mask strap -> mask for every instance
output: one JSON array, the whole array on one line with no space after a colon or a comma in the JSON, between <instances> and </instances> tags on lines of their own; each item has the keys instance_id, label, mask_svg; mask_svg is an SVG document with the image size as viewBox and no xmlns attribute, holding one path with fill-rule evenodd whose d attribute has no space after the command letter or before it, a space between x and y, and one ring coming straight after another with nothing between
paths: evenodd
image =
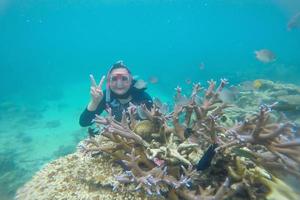
<instances>
[{"instance_id":1,"label":"mask strap","mask_svg":"<svg viewBox=\"0 0 300 200\"><path fill-rule=\"evenodd\" d=\"M110 92L111 94L110 89L110 70L107 75L106 91L106 103L107 105L110 101L110 94L111 96Z\"/></svg>"}]
</instances>

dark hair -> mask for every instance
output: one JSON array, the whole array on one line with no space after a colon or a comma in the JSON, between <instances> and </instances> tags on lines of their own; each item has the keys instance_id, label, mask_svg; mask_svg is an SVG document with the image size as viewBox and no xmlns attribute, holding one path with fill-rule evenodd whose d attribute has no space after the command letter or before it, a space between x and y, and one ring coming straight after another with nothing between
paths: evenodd
<instances>
[{"instance_id":1,"label":"dark hair","mask_svg":"<svg viewBox=\"0 0 300 200\"><path fill-rule=\"evenodd\" d=\"M110 74L114 69L118 69L122 68L127 70L129 74L131 74L130 70L128 68L121 59L120 61L118 61L114 64L113 64L108 73Z\"/></svg>"}]
</instances>

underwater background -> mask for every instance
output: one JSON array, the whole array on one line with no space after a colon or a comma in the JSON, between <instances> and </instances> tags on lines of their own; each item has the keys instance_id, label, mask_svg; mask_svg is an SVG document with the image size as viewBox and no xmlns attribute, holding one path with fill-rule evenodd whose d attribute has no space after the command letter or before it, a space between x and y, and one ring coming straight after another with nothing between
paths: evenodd
<instances>
[{"instance_id":1,"label":"underwater background","mask_svg":"<svg viewBox=\"0 0 300 200\"><path fill-rule=\"evenodd\" d=\"M12 199L17 190L48 162L75 151L77 143L87 136L86 129L79 126L79 117L89 100L89 74L93 74L98 82L116 60L123 60L133 74L149 83L147 92L165 102L172 102L175 87L179 85L184 88L190 88L190 82L199 82L205 84L207 80L225 78L232 84L263 79L300 85L300 30L298 26L289 31L287 26L292 17L300 11L300 1L294 0L137 0L0 0L0 200ZM254 51L267 48L276 54L276 60L265 64L257 59Z\"/></svg>"}]
</instances>

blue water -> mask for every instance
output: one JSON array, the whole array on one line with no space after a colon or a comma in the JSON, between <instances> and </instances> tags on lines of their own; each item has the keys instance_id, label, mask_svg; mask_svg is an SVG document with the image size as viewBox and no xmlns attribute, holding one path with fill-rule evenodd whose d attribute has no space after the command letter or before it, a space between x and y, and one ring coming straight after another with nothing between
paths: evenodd
<instances>
[{"instance_id":1,"label":"blue water","mask_svg":"<svg viewBox=\"0 0 300 200\"><path fill-rule=\"evenodd\" d=\"M88 101L89 74L93 73L98 80L116 60L124 60L133 73L147 80L150 76L158 77L158 83L152 86L167 96L173 94L173 88L180 84L184 84L187 79L204 83L209 79L228 78L230 83L237 83L241 81L263 78L277 81L300 84L300 29L287 30L287 23L293 15L300 11L300 1L296 0L156 0L149 1L142 0L64 0L0 0L0 101L16 103L20 108L8 116L4 113L0 114L1 125L0 134L5 135L6 139L10 137L15 137L14 133L8 134L9 130L16 128L6 127L7 122L12 122L24 107L43 114L43 108L51 111L52 105L64 107L64 103L53 104L53 100L71 99L73 107L69 105L70 110L65 112L64 116L73 116L67 119L79 129L76 116ZM255 58L254 51L265 48L270 49L276 54L277 58L275 62L266 64L260 62ZM22 166L26 174L25 180L9 179L12 183L19 181L17 185L22 185L38 168L31 171ZM14 148L9 148L1 142L1 156L14 153ZM6 158L7 166L18 168L17 164ZM16 188L12 188L8 194L0 190L7 198L11 197ZM52 118L44 113L44 123L55 118L55 112ZM2 177L0 183L4 184L8 180ZM48 156L41 165L54 157ZM72 141L69 148L75 147L76 143ZM67 88L74 88L69 94ZM10 169L2 167L3 172ZM203 68L199 67L201 63L205 64ZM27 146L29 152L31 143ZM80 138L85 135L81 132ZM78 95L72 96L76 91Z\"/></svg>"},{"instance_id":2,"label":"blue water","mask_svg":"<svg viewBox=\"0 0 300 200\"><path fill-rule=\"evenodd\" d=\"M92 0L88 1L28 0L1 0L5 6L0 13L0 39L1 91L10 92L24 86L28 88L61 82L82 81L87 79L85 75L90 73L101 74L116 60L122 59L131 67L133 72L140 75L148 74L159 75L163 84L174 80L178 81L186 76L196 79L216 78L229 75L232 80L242 78L267 76L262 72L276 72L267 78L293 81L297 82L297 77L287 79L276 71L276 67L259 63L254 56L253 51L262 48L268 48L275 52L278 57L277 64L284 64L284 70L298 72L300 61L300 41L299 30L288 32L286 26L288 21L300 8L299 1L267 1L261 0L241 1L157 1L123 1L119 0L111 1ZM198 67L201 62L205 62L205 70L200 71ZM294 6L284 5L279 2L288 2Z\"/></svg>"}]
</instances>

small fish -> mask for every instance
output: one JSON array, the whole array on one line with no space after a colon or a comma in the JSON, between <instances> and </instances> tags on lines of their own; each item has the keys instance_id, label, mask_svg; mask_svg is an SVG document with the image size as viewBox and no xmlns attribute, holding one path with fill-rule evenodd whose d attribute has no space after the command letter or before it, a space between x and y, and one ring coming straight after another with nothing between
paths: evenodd
<instances>
[{"instance_id":1,"label":"small fish","mask_svg":"<svg viewBox=\"0 0 300 200\"><path fill-rule=\"evenodd\" d=\"M236 147L232 149L232 152L236 155L241 157L245 157L250 159L254 159L255 158L252 152L246 147L240 148L241 147Z\"/></svg>"},{"instance_id":2,"label":"small fish","mask_svg":"<svg viewBox=\"0 0 300 200\"><path fill-rule=\"evenodd\" d=\"M205 68L205 65L202 61L199 65L199 69L202 70L206 69Z\"/></svg>"},{"instance_id":3,"label":"small fish","mask_svg":"<svg viewBox=\"0 0 300 200\"><path fill-rule=\"evenodd\" d=\"M299 28L300 26L300 12L299 12L295 14L289 21L287 25L288 32L289 31L293 30L291 29Z\"/></svg>"},{"instance_id":4,"label":"small fish","mask_svg":"<svg viewBox=\"0 0 300 200\"><path fill-rule=\"evenodd\" d=\"M191 82L191 78L190 80L189 78L185 80L186 84L189 84L187 85L191 84L192 80Z\"/></svg>"},{"instance_id":5,"label":"small fish","mask_svg":"<svg viewBox=\"0 0 300 200\"><path fill-rule=\"evenodd\" d=\"M237 95L239 92L236 88L236 87L231 86L233 87L228 88L224 88L221 92L219 96L219 97L222 101L222 102L230 104L234 103L235 99L236 101Z\"/></svg>"},{"instance_id":6,"label":"small fish","mask_svg":"<svg viewBox=\"0 0 300 200\"><path fill-rule=\"evenodd\" d=\"M138 79L134 85L134 87L136 87L138 89L142 89L147 88L147 84L144 80L140 79Z\"/></svg>"},{"instance_id":7,"label":"small fish","mask_svg":"<svg viewBox=\"0 0 300 200\"><path fill-rule=\"evenodd\" d=\"M149 77L149 82L153 84L159 83L158 82L158 78L154 76L150 76L152 77Z\"/></svg>"},{"instance_id":8,"label":"small fish","mask_svg":"<svg viewBox=\"0 0 300 200\"><path fill-rule=\"evenodd\" d=\"M273 62L276 60L276 55L271 51L267 49L262 49L260 50L254 51L256 58L260 61L264 63L268 63Z\"/></svg>"},{"instance_id":9,"label":"small fish","mask_svg":"<svg viewBox=\"0 0 300 200\"><path fill-rule=\"evenodd\" d=\"M253 82L253 86L256 90L257 89L261 88L263 84L262 81L257 79L258 80L254 80Z\"/></svg>"}]
</instances>

